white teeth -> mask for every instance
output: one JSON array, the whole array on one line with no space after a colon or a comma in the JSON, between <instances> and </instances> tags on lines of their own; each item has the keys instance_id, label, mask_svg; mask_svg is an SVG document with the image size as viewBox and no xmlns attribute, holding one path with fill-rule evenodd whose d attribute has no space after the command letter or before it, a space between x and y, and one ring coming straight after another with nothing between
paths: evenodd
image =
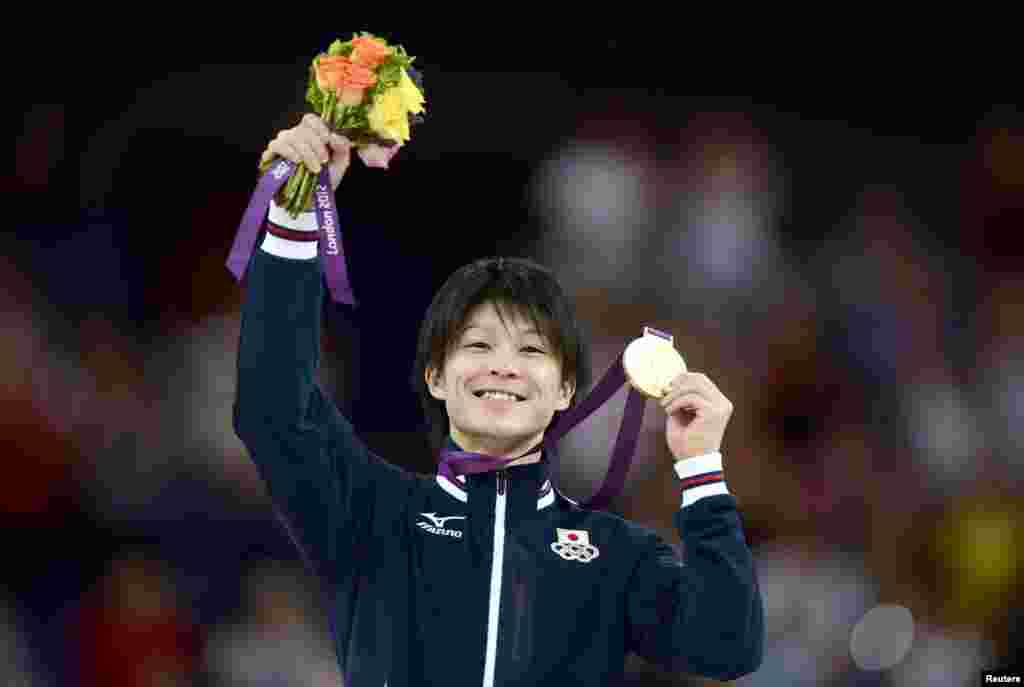
<instances>
[{"instance_id":1,"label":"white teeth","mask_svg":"<svg viewBox=\"0 0 1024 687\"><path fill-rule=\"evenodd\" d=\"M518 398L513 395L496 392L485 392L480 396L483 398L495 398L505 400L518 401Z\"/></svg>"}]
</instances>

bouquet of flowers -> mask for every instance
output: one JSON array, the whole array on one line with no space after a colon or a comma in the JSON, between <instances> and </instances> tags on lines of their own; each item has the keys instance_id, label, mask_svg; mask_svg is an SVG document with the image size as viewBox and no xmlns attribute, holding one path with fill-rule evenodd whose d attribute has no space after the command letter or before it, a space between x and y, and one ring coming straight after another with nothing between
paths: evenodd
<instances>
[{"instance_id":1,"label":"bouquet of flowers","mask_svg":"<svg viewBox=\"0 0 1024 687\"><path fill-rule=\"evenodd\" d=\"M322 118L331 130L351 140L365 165L386 169L390 160L410 138L411 127L424 121L424 98L421 75L411 66L415 58L407 55L402 46L391 46L382 38L363 32L344 42L336 39L325 52L316 56L311 63L306 100ZM316 176L301 164L277 194L275 201L293 217L312 208ZM260 173L264 175L274 161L269 160L260 165Z\"/></svg>"}]
</instances>

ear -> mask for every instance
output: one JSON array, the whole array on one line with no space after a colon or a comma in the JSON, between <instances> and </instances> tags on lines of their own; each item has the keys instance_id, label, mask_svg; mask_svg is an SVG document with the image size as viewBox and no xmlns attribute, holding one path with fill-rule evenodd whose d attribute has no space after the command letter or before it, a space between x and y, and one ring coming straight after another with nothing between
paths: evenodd
<instances>
[{"instance_id":1,"label":"ear","mask_svg":"<svg viewBox=\"0 0 1024 687\"><path fill-rule=\"evenodd\" d=\"M444 389L441 385L443 384L443 377L439 374L435 375L432 367L428 366L425 370L424 375L424 379L429 392L433 397L439 400L443 400L446 398Z\"/></svg>"},{"instance_id":2,"label":"ear","mask_svg":"<svg viewBox=\"0 0 1024 687\"><path fill-rule=\"evenodd\" d=\"M575 385L574 381L567 381L562 387L561 392L556 409L559 411L564 411L569 407L572 396L575 390Z\"/></svg>"}]
</instances>

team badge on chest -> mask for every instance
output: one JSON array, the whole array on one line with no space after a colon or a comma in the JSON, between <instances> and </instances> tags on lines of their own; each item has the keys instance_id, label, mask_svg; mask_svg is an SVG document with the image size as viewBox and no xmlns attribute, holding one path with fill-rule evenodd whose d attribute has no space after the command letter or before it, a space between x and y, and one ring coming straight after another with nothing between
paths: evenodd
<instances>
[{"instance_id":1,"label":"team badge on chest","mask_svg":"<svg viewBox=\"0 0 1024 687\"><path fill-rule=\"evenodd\" d=\"M597 558L600 553L599 549L590 543L588 531L581 530L575 530L556 528L558 540L551 544L551 549L565 560L574 560L585 563L589 562Z\"/></svg>"}]
</instances>

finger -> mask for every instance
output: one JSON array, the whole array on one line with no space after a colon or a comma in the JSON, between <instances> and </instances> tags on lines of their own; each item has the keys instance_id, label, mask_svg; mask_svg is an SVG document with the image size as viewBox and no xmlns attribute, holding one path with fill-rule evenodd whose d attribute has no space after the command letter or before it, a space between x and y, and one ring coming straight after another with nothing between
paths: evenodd
<instances>
[{"instance_id":1,"label":"finger","mask_svg":"<svg viewBox=\"0 0 1024 687\"><path fill-rule=\"evenodd\" d=\"M307 152L299 141L290 140L281 142L278 146L283 152L283 156L297 165L304 164L308 167L309 165Z\"/></svg>"},{"instance_id":2,"label":"finger","mask_svg":"<svg viewBox=\"0 0 1024 687\"><path fill-rule=\"evenodd\" d=\"M670 414L682 408L692 410L700 415L731 417L733 410L733 404L725 397L721 395L711 396L699 389L677 392L667 395L661 404L663 409Z\"/></svg>"},{"instance_id":3,"label":"finger","mask_svg":"<svg viewBox=\"0 0 1024 687\"><path fill-rule=\"evenodd\" d=\"M301 163L301 155L296 147L286 140L282 139L275 139L268 147L268 151L281 157L295 164Z\"/></svg>"},{"instance_id":4,"label":"finger","mask_svg":"<svg viewBox=\"0 0 1024 687\"><path fill-rule=\"evenodd\" d=\"M290 139L292 143L298 147L305 153L307 149L313 151L315 158L319 159L321 163L326 162L329 157L326 141L321 139L319 134L306 130L297 130Z\"/></svg>"},{"instance_id":5,"label":"finger","mask_svg":"<svg viewBox=\"0 0 1024 687\"><path fill-rule=\"evenodd\" d=\"M659 402L662 407L666 407L677 400L689 398L690 399L700 398L704 403L710 403L711 399L706 398L703 394L697 391L689 390L687 391L676 391L665 395L663 398L659 399Z\"/></svg>"},{"instance_id":6,"label":"finger","mask_svg":"<svg viewBox=\"0 0 1024 687\"><path fill-rule=\"evenodd\" d=\"M675 383L667 389L669 390L659 399L663 407L674 400L682 396L690 394L699 396L710 402L714 402L715 396L701 386L695 384L691 381L679 383Z\"/></svg>"},{"instance_id":7,"label":"finger","mask_svg":"<svg viewBox=\"0 0 1024 687\"><path fill-rule=\"evenodd\" d=\"M703 395L710 399L715 408L723 410L727 414L731 414L733 407L733 403L718 387L708 376L702 373L696 373L695 381L699 389L703 390Z\"/></svg>"},{"instance_id":8,"label":"finger","mask_svg":"<svg viewBox=\"0 0 1024 687\"><path fill-rule=\"evenodd\" d=\"M329 143L331 147L337 151L346 151L351 150L353 144L349 139L339 134L332 134Z\"/></svg>"},{"instance_id":9,"label":"finger","mask_svg":"<svg viewBox=\"0 0 1024 687\"><path fill-rule=\"evenodd\" d=\"M351 158L350 154L347 150L335 153L327 167L334 172L339 172L343 174L347 170L351 163Z\"/></svg>"},{"instance_id":10,"label":"finger","mask_svg":"<svg viewBox=\"0 0 1024 687\"><path fill-rule=\"evenodd\" d=\"M680 410L689 410L699 415L708 413L712 408L712 403L699 394L689 393L674 398L667 403L664 407L666 414L670 415Z\"/></svg>"},{"instance_id":11,"label":"finger","mask_svg":"<svg viewBox=\"0 0 1024 687\"><path fill-rule=\"evenodd\" d=\"M315 126L315 122L318 118L316 114L310 113L305 113L300 121L300 125L311 126Z\"/></svg>"},{"instance_id":12,"label":"finger","mask_svg":"<svg viewBox=\"0 0 1024 687\"><path fill-rule=\"evenodd\" d=\"M331 166L346 165L350 163L351 147L347 145L331 143L330 147L332 151L332 157L330 161Z\"/></svg>"},{"instance_id":13,"label":"finger","mask_svg":"<svg viewBox=\"0 0 1024 687\"><path fill-rule=\"evenodd\" d=\"M723 400L725 397L715 384L705 374L691 371L682 373L675 378L670 385L670 393L675 392L685 392L690 391L699 393L711 400Z\"/></svg>"},{"instance_id":14,"label":"finger","mask_svg":"<svg viewBox=\"0 0 1024 687\"><path fill-rule=\"evenodd\" d=\"M315 116L311 116L308 120L304 120L302 125L307 131L312 133L319 142L326 145L330 139L331 133L329 128L322 118Z\"/></svg>"},{"instance_id":15,"label":"finger","mask_svg":"<svg viewBox=\"0 0 1024 687\"><path fill-rule=\"evenodd\" d=\"M303 139L295 143L295 147L299 151L302 161L309 170L315 173L319 172L322 163L326 161L326 153L315 150L313 145Z\"/></svg>"}]
</instances>

